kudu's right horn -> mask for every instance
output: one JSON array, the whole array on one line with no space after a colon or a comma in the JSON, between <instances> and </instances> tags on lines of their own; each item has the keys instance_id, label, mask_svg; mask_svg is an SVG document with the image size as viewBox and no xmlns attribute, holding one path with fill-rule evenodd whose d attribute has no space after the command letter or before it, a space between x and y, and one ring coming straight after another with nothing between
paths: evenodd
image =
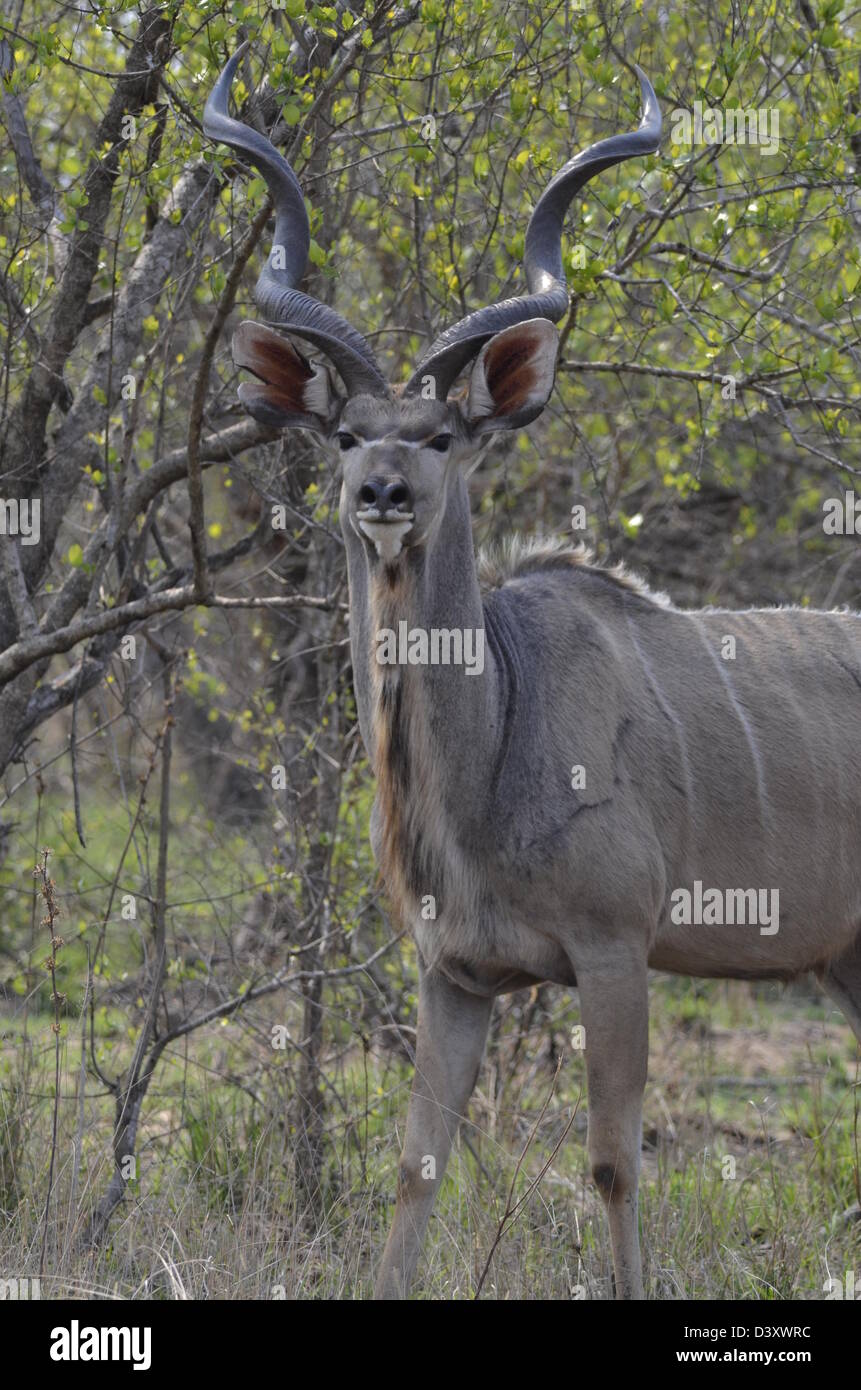
<instances>
[{"instance_id":1,"label":"kudu's right horn","mask_svg":"<svg viewBox=\"0 0 861 1390\"><path fill-rule=\"evenodd\" d=\"M266 181L275 209L275 241L256 285L255 298L261 312L271 323L318 346L337 367L349 394L389 395L389 387L365 338L332 308L296 289L306 270L310 243L310 228L300 185L288 162L263 135L228 114L228 96L238 63L249 47L248 41L237 49L216 81L205 106L202 126L206 135L235 149L260 171Z\"/></svg>"}]
</instances>

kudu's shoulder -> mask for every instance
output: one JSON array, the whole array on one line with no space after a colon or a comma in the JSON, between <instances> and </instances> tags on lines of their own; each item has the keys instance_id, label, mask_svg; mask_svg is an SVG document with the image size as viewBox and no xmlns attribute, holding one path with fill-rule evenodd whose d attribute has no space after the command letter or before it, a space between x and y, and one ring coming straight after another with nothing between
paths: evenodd
<instances>
[{"instance_id":1,"label":"kudu's shoulder","mask_svg":"<svg viewBox=\"0 0 861 1390\"><path fill-rule=\"evenodd\" d=\"M596 563L593 552L584 544L572 547L564 539L531 538L523 539L515 535L498 547L483 549L478 554L479 582L484 593L493 592L516 580L541 576L576 582L592 580L636 596L659 608L671 609L672 605L668 597L660 591L654 590L640 577L621 564L602 566Z\"/></svg>"},{"instance_id":2,"label":"kudu's shoulder","mask_svg":"<svg viewBox=\"0 0 861 1390\"><path fill-rule=\"evenodd\" d=\"M711 649L725 649L728 638L751 659L751 672L788 664L802 669L831 657L849 658L861 684L861 615L844 609L827 611L790 605L755 608L681 608L622 566L601 567L584 546L517 542L494 554L479 556L479 575L484 593L484 609L492 640L519 649L524 667L537 664L547 676L561 661L570 677L575 669L581 682L599 671L605 690L611 670L615 668L624 686L631 674L630 651L664 665L682 660L690 673L708 676Z\"/></svg>"},{"instance_id":3,"label":"kudu's shoulder","mask_svg":"<svg viewBox=\"0 0 861 1390\"><path fill-rule=\"evenodd\" d=\"M633 599L635 611L648 614L650 609L677 620L703 619L713 621L751 620L764 630L770 627L775 634L797 633L800 637L815 638L817 633L833 632L835 621L854 634L861 626L861 614L846 607L826 610L791 604L729 608L715 605L692 608L677 608L666 594L652 587L640 576L621 563L609 566L597 563L593 552L584 544L572 547L564 540L513 537L500 547L481 550L478 555L479 582L485 597L514 583L520 591L545 591L548 581L561 596L570 595L586 600L603 598L624 605Z\"/></svg>"}]
</instances>

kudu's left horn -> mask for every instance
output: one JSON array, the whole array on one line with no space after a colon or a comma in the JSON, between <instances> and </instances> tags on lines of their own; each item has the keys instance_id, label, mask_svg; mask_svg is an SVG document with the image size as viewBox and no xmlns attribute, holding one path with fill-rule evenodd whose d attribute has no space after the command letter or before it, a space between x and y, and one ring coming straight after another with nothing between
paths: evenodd
<instances>
[{"instance_id":1,"label":"kudu's left horn","mask_svg":"<svg viewBox=\"0 0 861 1390\"><path fill-rule=\"evenodd\" d=\"M310 241L309 222L299 182L288 162L263 135L228 114L228 96L237 65L249 46L248 41L235 51L217 80L204 107L203 128L207 136L228 145L245 157L265 178L275 209L275 241L256 285L255 298L260 311L271 323L318 346L337 367L349 394L389 395L389 388L366 340L337 312L295 288L306 271Z\"/></svg>"},{"instance_id":2,"label":"kudu's left horn","mask_svg":"<svg viewBox=\"0 0 861 1390\"><path fill-rule=\"evenodd\" d=\"M532 318L544 318L556 323L567 313L569 301L561 255L563 218L573 197L587 181L600 172L631 157L654 153L659 145L662 122L656 95L645 73L634 64L640 83L644 114L636 131L603 139L575 155L551 180L533 211L526 233L523 263L528 293L479 309L446 330L436 339L407 383L406 394L419 393L426 378L434 378L436 399L444 399L452 383L489 338L507 327Z\"/></svg>"}]
</instances>

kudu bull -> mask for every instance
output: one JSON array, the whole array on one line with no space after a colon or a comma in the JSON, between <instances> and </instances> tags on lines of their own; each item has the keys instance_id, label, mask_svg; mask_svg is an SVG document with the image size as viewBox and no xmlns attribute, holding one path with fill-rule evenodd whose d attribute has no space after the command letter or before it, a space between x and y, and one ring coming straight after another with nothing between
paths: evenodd
<instances>
[{"instance_id":1,"label":"kudu bull","mask_svg":"<svg viewBox=\"0 0 861 1390\"><path fill-rule=\"evenodd\" d=\"M574 194L599 170L657 149L662 121L654 91L638 68L644 111L637 131L601 140L569 161L549 184L532 213L525 240L526 293L472 313L438 337L402 389L389 387L366 340L331 309L296 289L306 267L310 231L298 180L268 140L228 115L228 92L241 50L227 64L205 106L204 131L240 152L266 179L276 212L275 244L255 291L262 316L323 352L340 373L344 393L279 332L245 321L234 335L234 360L258 379L239 388L245 408L270 426L311 430L342 459L340 519L348 561L352 658L361 732L378 781L370 834L395 913L416 939L420 983L415 1075L399 1169L396 1213L379 1274L378 1296L406 1296L454 1135L476 1081L495 995L544 981L577 987L585 1031L590 1165L608 1212L617 1297L643 1296L637 1214L642 1098L647 1073L649 968L707 977L786 980L814 970L861 1038L861 789L856 762L861 729L861 617L803 610L681 611L621 572L592 566L578 552L554 548L514 551L496 573L482 576L474 555L465 467L494 431L520 428L539 416L554 386L558 322L569 307L560 251L563 217ZM379 633L483 633L483 668L380 660ZM743 918L753 895L734 885L779 891L779 920L766 928ZM728 909L692 922L674 908L682 888L702 899L726 892ZM448 398L457 377L471 365L468 388L459 399Z\"/></svg>"}]
</instances>

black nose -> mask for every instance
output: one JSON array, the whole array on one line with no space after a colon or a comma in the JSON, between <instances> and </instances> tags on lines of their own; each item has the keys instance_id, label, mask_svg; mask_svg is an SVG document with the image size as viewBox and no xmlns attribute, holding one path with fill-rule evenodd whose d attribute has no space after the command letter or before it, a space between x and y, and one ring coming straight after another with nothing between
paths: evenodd
<instances>
[{"instance_id":1,"label":"black nose","mask_svg":"<svg viewBox=\"0 0 861 1390\"><path fill-rule=\"evenodd\" d=\"M408 512L412 509L413 499L411 490L404 478L398 475L370 475L359 489L359 501L365 507L374 507L383 515L388 511Z\"/></svg>"}]
</instances>

